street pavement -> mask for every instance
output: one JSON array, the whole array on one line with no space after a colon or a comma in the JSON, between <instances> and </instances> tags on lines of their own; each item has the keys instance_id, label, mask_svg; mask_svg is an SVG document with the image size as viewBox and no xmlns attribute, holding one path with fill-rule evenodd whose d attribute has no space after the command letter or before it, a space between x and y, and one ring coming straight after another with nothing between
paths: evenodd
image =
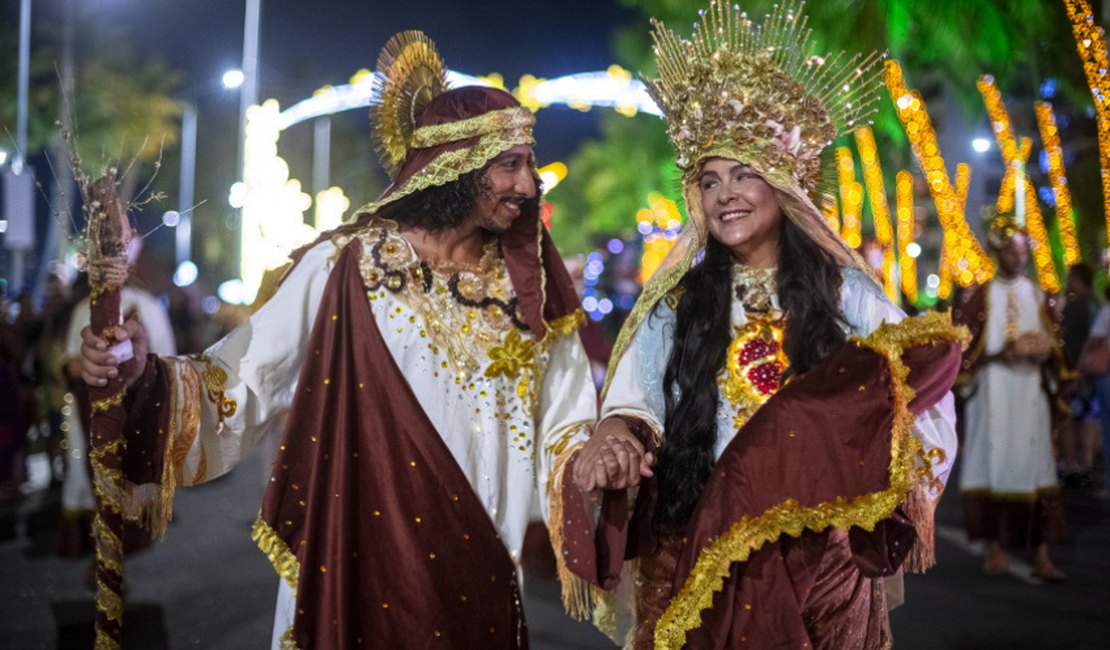
<instances>
[{"instance_id":1,"label":"street pavement","mask_svg":"<svg viewBox=\"0 0 1110 650\"><path fill-rule=\"evenodd\" d=\"M906 577L906 604L891 613L896 648L928 650L1090 650L1110 648L1110 503L1078 491L1064 491L1071 532L1068 543L1053 554L1070 579L1065 584L1041 584L1028 576L1029 556L1015 555L1012 575L988 576L981 573L979 550L962 539L958 493L953 489L942 501L938 514L938 566L926 574ZM165 541L127 560L126 570L128 586L124 649L130 650L186 649L238 650L269 647L277 579L272 567L251 541L249 532L261 501L264 479L260 460L254 458L212 484L179 490L175 506L176 516ZM0 513L0 640L0 649L91 648L92 594L84 583L89 560L62 559L53 554L53 537L58 515L57 499L44 492L24 501L13 524L12 513ZM525 604L533 649L610 649L615 647L588 624L572 621L562 611L557 583L528 578L525 584Z\"/></svg>"}]
</instances>

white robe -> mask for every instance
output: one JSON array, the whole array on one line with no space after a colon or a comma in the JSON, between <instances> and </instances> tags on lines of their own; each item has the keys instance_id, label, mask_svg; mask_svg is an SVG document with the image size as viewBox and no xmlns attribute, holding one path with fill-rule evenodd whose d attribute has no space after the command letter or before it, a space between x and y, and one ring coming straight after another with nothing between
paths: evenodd
<instances>
[{"instance_id":1,"label":"white robe","mask_svg":"<svg viewBox=\"0 0 1110 650\"><path fill-rule=\"evenodd\" d=\"M971 393L965 407L966 437L963 448L960 487L962 491L986 490L995 496L1032 499L1040 489L1057 487L1057 481L1051 439L1051 419L1050 402L1043 388L1040 365L989 363L981 367L968 388ZM1012 281L996 278L989 284L989 309L982 336L986 337L983 356L998 354L1004 346L1006 335L1006 306L1009 292L1014 291L1018 307L1017 332L1046 332L1042 317L1043 295L1029 278L1022 277Z\"/></svg>"},{"instance_id":2,"label":"white robe","mask_svg":"<svg viewBox=\"0 0 1110 650\"><path fill-rule=\"evenodd\" d=\"M554 458L551 450L569 441L585 440L596 418L596 394L590 377L588 359L577 334L554 337L544 350L538 364L544 368L538 390L520 397L517 377L486 377L481 371L464 378L451 371L445 347L432 344L426 320L437 315L425 313L415 301L382 288L368 293L376 324L403 375L490 516L511 558L518 563L528 522L537 515L547 516L546 487ZM205 356L228 373L224 395L237 403L236 413L224 421L220 432L218 411L205 394L203 382L182 381L188 374L195 378L205 371L205 361L198 358L167 358L175 376L175 421L179 421L189 404L201 403L196 437L184 460L182 484L189 485L212 479L232 469L262 437L280 433L294 397L310 334L338 247L327 240L309 250L285 280L276 294L247 321L205 352ZM274 649L294 620L295 592L281 580L273 636ZM371 238L362 239L364 260L369 259ZM486 350L474 347L468 351L482 358ZM534 397L536 409L531 413L526 401ZM454 302L454 308L465 312L470 309ZM397 246L409 246L398 238Z\"/></svg>"}]
</instances>

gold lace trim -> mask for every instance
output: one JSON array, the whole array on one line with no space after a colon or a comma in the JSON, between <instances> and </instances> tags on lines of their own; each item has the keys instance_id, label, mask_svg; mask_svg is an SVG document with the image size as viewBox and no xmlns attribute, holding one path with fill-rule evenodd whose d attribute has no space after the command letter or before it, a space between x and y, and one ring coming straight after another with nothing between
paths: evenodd
<instances>
[{"instance_id":1,"label":"gold lace trim","mask_svg":"<svg viewBox=\"0 0 1110 650\"><path fill-rule=\"evenodd\" d=\"M921 317L909 318L897 324L883 324L868 337L852 337L853 344L873 350L886 358L890 371L894 404L894 419L891 434L890 485L888 489L850 499L843 497L811 507L802 507L795 499L788 499L755 517L743 517L702 551L679 593L667 607L655 629L655 648L680 648L685 645L687 633L702 624L701 612L712 606L713 595L720 591L733 563L747 561L753 552L785 534L796 538L806 529L818 532L830 527L848 529L855 525L871 532L879 521L889 516L905 498L913 484L915 458L922 445L911 432L915 417L908 407L915 391L905 382L910 371L901 359L902 352L909 348L941 340L968 342L967 328L952 326L949 313L930 312Z\"/></svg>"},{"instance_id":2,"label":"gold lace trim","mask_svg":"<svg viewBox=\"0 0 1110 650\"><path fill-rule=\"evenodd\" d=\"M444 152L385 197L363 206L353 214L373 214L386 205L416 192L435 186L441 186L459 179L462 175L481 168L494 158L515 145L520 144L534 144L534 139L530 128L488 134L481 136L475 146Z\"/></svg>"},{"instance_id":3,"label":"gold lace trim","mask_svg":"<svg viewBox=\"0 0 1110 650\"><path fill-rule=\"evenodd\" d=\"M576 620L583 620L589 617L594 610L595 593L600 590L585 579L572 572L567 564L563 533L564 526L568 523L565 519L563 496L566 466L572 457L579 452L584 445L584 441L569 442L575 432L590 425L582 424L568 430L563 438L549 449L555 456L552 472L547 483L547 494L550 506L548 529L557 566L557 573L561 587L561 597L565 611Z\"/></svg>"},{"instance_id":4,"label":"gold lace trim","mask_svg":"<svg viewBox=\"0 0 1110 650\"><path fill-rule=\"evenodd\" d=\"M289 625L279 639L279 650L299 650L299 647L296 642L294 635L294 625Z\"/></svg>"},{"instance_id":5,"label":"gold lace trim","mask_svg":"<svg viewBox=\"0 0 1110 650\"><path fill-rule=\"evenodd\" d=\"M427 148L476 137L488 135L503 131L512 131L531 130L535 123L534 113L524 107L512 107L493 111L474 117L442 124L419 127L414 132L409 148Z\"/></svg>"},{"instance_id":6,"label":"gold lace trim","mask_svg":"<svg viewBox=\"0 0 1110 650\"><path fill-rule=\"evenodd\" d=\"M217 417L217 433L222 433L225 426L225 419L234 416L237 410L236 400L226 397L225 393L228 376L227 371L215 363L208 355L197 355L192 358L205 364L205 368L201 376L204 382L208 399L215 405Z\"/></svg>"},{"instance_id":7,"label":"gold lace trim","mask_svg":"<svg viewBox=\"0 0 1110 650\"><path fill-rule=\"evenodd\" d=\"M547 324L547 331L544 338L545 345L557 338L569 335L577 331L581 326L585 324L586 318L585 313L581 308L576 310Z\"/></svg>"},{"instance_id":8,"label":"gold lace trim","mask_svg":"<svg viewBox=\"0 0 1110 650\"><path fill-rule=\"evenodd\" d=\"M126 388L121 388L118 392L108 397L93 402L91 406L92 413L96 413L105 412L111 408L121 405L126 395Z\"/></svg>"},{"instance_id":9,"label":"gold lace trim","mask_svg":"<svg viewBox=\"0 0 1110 650\"><path fill-rule=\"evenodd\" d=\"M94 650L119 650L120 646L117 642L108 636L103 630L97 629Z\"/></svg>"},{"instance_id":10,"label":"gold lace trim","mask_svg":"<svg viewBox=\"0 0 1110 650\"><path fill-rule=\"evenodd\" d=\"M252 533L252 540L256 542L258 547L270 560L276 571L293 590L297 590L300 570L299 561L285 543L263 518L260 513L253 526Z\"/></svg>"}]
</instances>

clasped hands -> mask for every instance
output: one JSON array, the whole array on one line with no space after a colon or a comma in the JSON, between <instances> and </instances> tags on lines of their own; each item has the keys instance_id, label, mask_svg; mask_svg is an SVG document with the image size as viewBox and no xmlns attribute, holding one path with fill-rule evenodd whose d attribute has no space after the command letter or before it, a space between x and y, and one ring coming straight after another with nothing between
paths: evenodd
<instances>
[{"instance_id":1,"label":"clasped hands","mask_svg":"<svg viewBox=\"0 0 1110 650\"><path fill-rule=\"evenodd\" d=\"M623 489L639 485L642 478L652 477L655 457L632 432L622 418L610 417L602 420L591 437L577 454L573 466L573 479L577 487L584 492L592 492L598 489Z\"/></svg>"}]
</instances>

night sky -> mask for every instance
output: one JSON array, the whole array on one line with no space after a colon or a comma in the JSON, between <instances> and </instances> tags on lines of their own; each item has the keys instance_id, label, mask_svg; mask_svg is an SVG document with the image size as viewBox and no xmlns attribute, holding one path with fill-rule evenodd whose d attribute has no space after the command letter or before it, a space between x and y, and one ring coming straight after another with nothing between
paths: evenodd
<instances>
[{"instance_id":1,"label":"night sky","mask_svg":"<svg viewBox=\"0 0 1110 650\"><path fill-rule=\"evenodd\" d=\"M276 97L285 108L324 84L344 84L358 68L373 68L380 48L395 31L420 28L436 41L441 54L450 68L472 74L502 73L509 88L525 73L547 78L578 72L604 69L613 63L609 37L613 27L643 21L646 33L648 22L614 0L554 2L498 2L487 0L390 1L364 0L331 0L316 2L297 0L262 0L259 98ZM125 28L141 53L162 58L187 74L182 89L214 88L224 70L240 66L245 3L225 0L98 0L102 17ZM597 118L559 107L540 112L540 157L549 159L568 155L581 139L594 133Z\"/></svg>"},{"instance_id":2,"label":"night sky","mask_svg":"<svg viewBox=\"0 0 1110 650\"><path fill-rule=\"evenodd\" d=\"M432 38L449 68L473 75L501 73L509 89L526 73L545 79L578 72L604 70L614 62L610 35L615 27L641 24L646 35L649 21L616 0L545 2L496 2L489 0L382 1L378 0L261 0L259 99L277 98L284 110L325 84L344 85L359 68L373 69L380 49L393 33L418 28ZM139 58L158 58L183 74L175 94L196 104L199 114L194 251L199 260L225 256L208 236L208 248L199 248L198 227L227 242L236 240L236 213L227 203L227 190L236 177L239 94L220 87L222 73L241 66L245 4L242 0L70 0L80 16L96 13L97 21L77 21L78 52L97 24L118 27ZM330 184L342 186L354 208L375 198L388 182L372 150L365 108L333 116ZM601 108L585 113L562 107L540 110L536 131L538 163L565 160L586 140L597 136ZM288 161L292 178L300 179L305 191L312 192L312 124L306 122L283 133L278 153ZM157 188L165 190L169 200L139 216L141 231L156 230L162 210L177 207L178 146L167 149ZM36 34L58 33L64 0L35 0L31 23ZM172 256L172 232L161 228L148 239L148 245ZM17 25L19 0L3 0L4 20L13 32ZM218 276L231 271L212 269Z\"/></svg>"}]
</instances>

